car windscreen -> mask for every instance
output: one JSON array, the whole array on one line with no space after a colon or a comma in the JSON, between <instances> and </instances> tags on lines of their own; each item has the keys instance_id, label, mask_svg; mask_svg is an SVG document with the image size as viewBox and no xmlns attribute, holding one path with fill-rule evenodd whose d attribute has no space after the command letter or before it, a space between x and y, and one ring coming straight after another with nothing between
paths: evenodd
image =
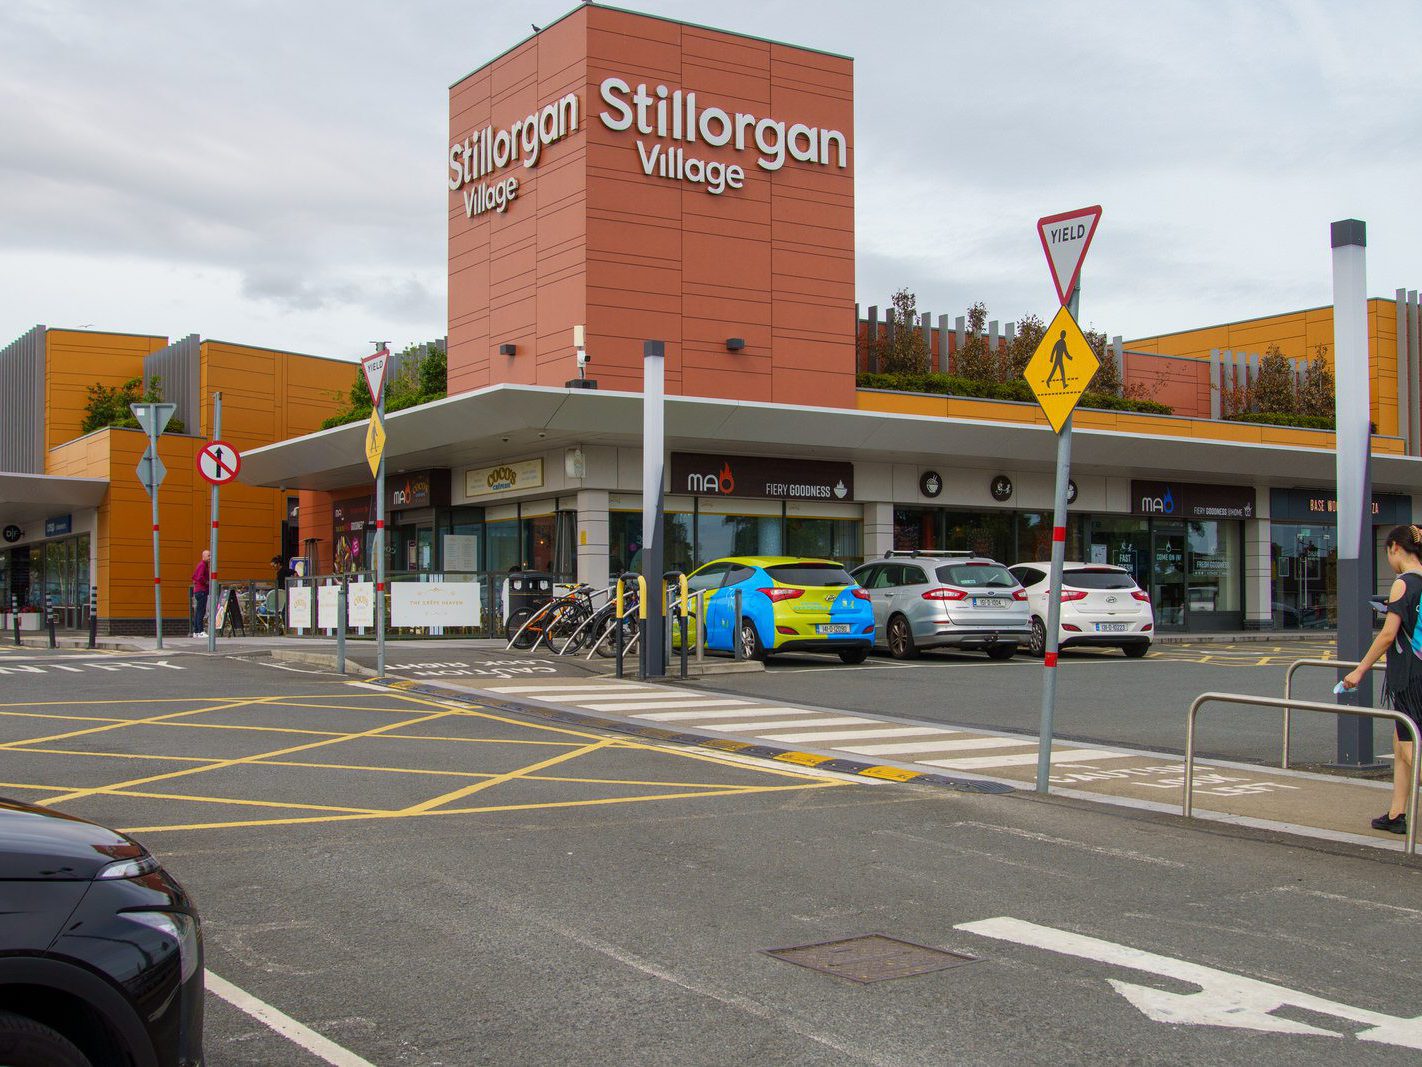
<instances>
[{"instance_id":1,"label":"car windscreen","mask_svg":"<svg viewBox=\"0 0 1422 1067\"><path fill-rule=\"evenodd\" d=\"M945 584L963 588L1016 589L1018 582L1005 567L995 564L950 564L939 566L936 572L938 580Z\"/></svg>"},{"instance_id":2,"label":"car windscreen","mask_svg":"<svg viewBox=\"0 0 1422 1067\"><path fill-rule=\"evenodd\" d=\"M1098 569L1067 570L1063 575L1063 584L1077 589L1094 590L1118 590L1135 588L1135 583L1130 574L1121 571Z\"/></svg>"},{"instance_id":3,"label":"car windscreen","mask_svg":"<svg viewBox=\"0 0 1422 1067\"><path fill-rule=\"evenodd\" d=\"M854 579L841 565L830 563L803 562L792 564L784 564L767 567L766 571L773 580L786 585L797 586L845 586L855 584Z\"/></svg>"}]
</instances>

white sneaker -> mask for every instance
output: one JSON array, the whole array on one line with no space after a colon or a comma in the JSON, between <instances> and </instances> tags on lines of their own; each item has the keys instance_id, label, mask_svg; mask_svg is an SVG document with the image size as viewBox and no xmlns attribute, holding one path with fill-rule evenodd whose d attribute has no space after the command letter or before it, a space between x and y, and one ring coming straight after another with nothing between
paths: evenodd
<instances>
[{"instance_id":1,"label":"white sneaker","mask_svg":"<svg viewBox=\"0 0 1422 1067\"><path fill-rule=\"evenodd\" d=\"M193 638L205 638L209 635L205 632L199 632L192 634Z\"/></svg>"}]
</instances>

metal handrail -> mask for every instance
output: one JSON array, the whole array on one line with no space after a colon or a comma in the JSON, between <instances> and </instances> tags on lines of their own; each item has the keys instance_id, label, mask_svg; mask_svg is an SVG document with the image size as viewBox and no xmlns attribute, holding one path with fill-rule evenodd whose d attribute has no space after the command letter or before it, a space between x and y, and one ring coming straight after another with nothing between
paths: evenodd
<instances>
[{"instance_id":1,"label":"metal handrail","mask_svg":"<svg viewBox=\"0 0 1422 1067\"><path fill-rule=\"evenodd\" d=\"M574 642L578 637L590 624L596 620L601 609L593 609L585 620L569 635L562 648L555 654L562 655L567 655ZM590 606L599 596L608 596L610 599L614 591L613 586L606 589L595 589L586 595Z\"/></svg>"},{"instance_id":2,"label":"metal handrail","mask_svg":"<svg viewBox=\"0 0 1422 1067\"><path fill-rule=\"evenodd\" d=\"M1313 659L1307 658L1294 661L1285 672L1284 697L1289 700L1292 696L1292 683L1294 674L1299 667L1310 666L1350 669L1358 667L1358 663L1327 659ZM1291 708L1286 706L1283 712L1283 733L1281 766L1285 769L1289 768L1291 725ZM1370 669L1374 671L1385 671L1385 663L1377 663Z\"/></svg>"},{"instance_id":3,"label":"metal handrail","mask_svg":"<svg viewBox=\"0 0 1422 1067\"><path fill-rule=\"evenodd\" d=\"M1201 694L1191 703L1187 719L1182 814L1187 818L1193 815L1193 775L1195 759L1195 729L1196 717L1201 707L1213 702L1262 707L1289 708L1331 714L1355 714L1373 718L1389 719L1405 726L1413 744L1414 758L1411 765L1411 780L1407 806L1406 853L1416 855L1416 810L1419 785L1418 727L1408 716L1393 710L1336 705L1312 701L1291 701L1287 699L1214 692Z\"/></svg>"}]
</instances>

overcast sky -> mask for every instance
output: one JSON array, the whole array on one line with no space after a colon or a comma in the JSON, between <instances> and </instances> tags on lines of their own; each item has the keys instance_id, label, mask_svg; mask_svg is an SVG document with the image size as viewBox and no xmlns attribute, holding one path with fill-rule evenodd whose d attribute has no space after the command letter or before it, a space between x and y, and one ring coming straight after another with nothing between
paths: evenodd
<instances>
[{"instance_id":1,"label":"overcast sky","mask_svg":"<svg viewBox=\"0 0 1422 1067\"><path fill-rule=\"evenodd\" d=\"M1083 277L1082 322L1131 337L1331 303L1328 222L1351 216L1368 221L1370 295L1422 286L1422 62L1422 2L1391 2L886 2L855 0L641 0L641 10L852 55L856 60L858 297L867 306L908 285L923 309L956 315L977 299L1004 322L1031 310L1048 317L1054 298L1033 223L1039 216L1096 202L1106 210ZM445 334L447 85L566 11L571 0L445 3L422 0L5 0L0 5L0 204L0 345L37 323L181 336L186 333L353 358L375 337L402 343Z\"/></svg>"}]
</instances>

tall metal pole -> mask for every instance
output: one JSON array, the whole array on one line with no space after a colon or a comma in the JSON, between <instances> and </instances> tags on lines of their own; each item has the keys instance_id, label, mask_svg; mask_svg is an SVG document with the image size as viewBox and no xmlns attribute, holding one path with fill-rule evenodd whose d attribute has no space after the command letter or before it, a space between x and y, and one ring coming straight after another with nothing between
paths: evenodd
<instances>
[{"instance_id":1,"label":"tall metal pole","mask_svg":"<svg viewBox=\"0 0 1422 1067\"><path fill-rule=\"evenodd\" d=\"M159 504L159 488L153 475L158 461L158 450L156 429L157 409L156 404L149 404L149 453L152 459L150 466L150 477L153 481L150 494L154 569L154 592L156 648L160 651L163 647L163 624L160 557Z\"/></svg>"},{"instance_id":2,"label":"tall metal pole","mask_svg":"<svg viewBox=\"0 0 1422 1067\"><path fill-rule=\"evenodd\" d=\"M383 677L386 668L385 547L385 490L386 468L384 449L382 449L376 480L376 534L375 538L376 576L375 598L376 602L377 677ZM385 417L385 400L383 382L375 409L383 431ZM377 352L388 346L388 342L374 342Z\"/></svg>"},{"instance_id":3,"label":"tall metal pole","mask_svg":"<svg viewBox=\"0 0 1422 1067\"><path fill-rule=\"evenodd\" d=\"M209 562L209 589L212 590L212 581L218 573L219 486L215 483L211 486L210 497L211 523L210 527ZM217 609L216 598L210 593L208 600L206 625L208 653L215 653L217 638L216 625ZM221 440L221 391L215 391L213 397L213 424L211 436L213 440Z\"/></svg>"},{"instance_id":4,"label":"tall metal pole","mask_svg":"<svg viewBox=\"0 0 1422 1067\"><path fill-rule=\"evenodd\" d=\"M664 571L663 498L665 434L664 416L665 398L664 341L648 340L644 342L644 388L642 552L641 570L648 586L644 602L647 606L647 618L640 637L643 661L643 677L662 677L665 672L665 633L663 621L665 601L661 591Z\"/></svg>"},{"instance_id":5,"label":"tall metal pole","mask_svg":"<svg viewBox=\"0 0 1422 1067\"><path fill-rule=\"evenodd\" d=\"M1058 435L1050 573L1043 663L1044 667L1036 790L1041 793L1049 792L1051 749L1053 739L1060 624L1061 590L1065 551L1073 418L1069 414ZM1067 308L1074 319L1078 315L1080 287L1079 281L1071 295Z\"/></svg>"},{"instance_id":6,"label":"tall metal pole","mask_svg":"<svg viewBox=\"0 0 1422 1067\"><path fill-rule=\"evenodd\" d=\"M1374 586L1370 470L1370 412L1365 258L1366 226L1361 220L1345 220L1332 223L1331 232L1334 301L1336 464L1338 535L1338 660L1360 662L1372 639L1371 611L1367 598ZM1337 720L1337 763L1343 766L1371 765L1374 761L1372 720L1361 716L1341 714ZM1371 677L1338 697L1338 703L1354 706L1372 706Z\"/></svg>"}]
</instances>

